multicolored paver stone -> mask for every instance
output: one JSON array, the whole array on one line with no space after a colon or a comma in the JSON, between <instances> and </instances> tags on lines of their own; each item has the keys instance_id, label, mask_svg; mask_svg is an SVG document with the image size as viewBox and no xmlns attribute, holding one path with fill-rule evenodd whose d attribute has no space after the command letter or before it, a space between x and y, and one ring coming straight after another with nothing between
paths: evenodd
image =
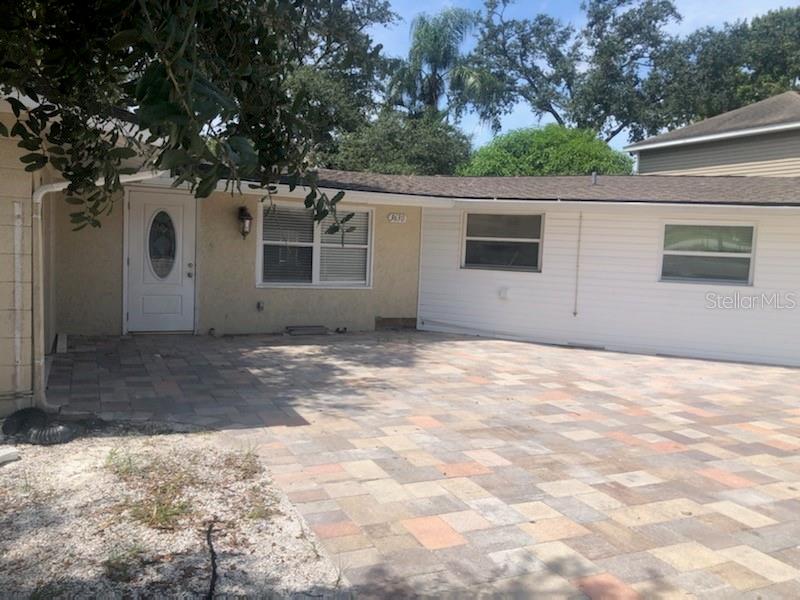
<instances>
[{"instance_id":1,"label":"multicolored paver stone","mask_svg":"<svg viewBox=\"0 0 800 600\"><path fill-rule=\"evenodd\" d=\"M365 596L425 596L446 592L503 597L677 598L800 597L800 373L797 369L623 354L504 341L420 333L381 333L313 338L246 336L219 339L187 336L75 339L70 353L54 356L48 398L67 412L92 411L102 416L177 421L223 430L228 443L255 448L351 582Z\"/></svg>"}]
</instances>

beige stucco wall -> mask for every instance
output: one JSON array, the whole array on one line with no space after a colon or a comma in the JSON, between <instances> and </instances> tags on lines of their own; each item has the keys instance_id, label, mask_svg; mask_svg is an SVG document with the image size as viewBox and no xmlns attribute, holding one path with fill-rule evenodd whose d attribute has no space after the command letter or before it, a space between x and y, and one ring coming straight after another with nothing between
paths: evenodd
<instances>
[{"instance_id":1,"label":"beige stucco wall","mask_svg":"<svg viewBox=\"0 0 800 600\"><path fill-rule=\"evenodd\" d=\"M273 288L256 288L256 258L259 246L255 230L245 241L238 232L237 209L245 203L254 217L258 214L258 198L254 196L234 197L220 193L199 202L197 248L199 332L206 333L212 328L219 334L269 332L281 331L288 325L323 325L330 328L345 327L352 331L373 330L376 317L416 318L421 210L413 207L374 206L373 280L371 289ZM405 224L390 224L386 215L391 212L404 212L408 218ZM263 313L256 310L259 300L266 304Z\"/></svg>"},{"instance_id":2,"label":"beige stucco wall","mask_svg":"<svg viewBox=\"0 0 800 600\"><path fill-rule=\"evenodd\" d=\"M345 327L352 331L373 330L376 318L416 318L421 210L413 207L374 207L373 285L368 289L256 288L257 235L255 231L244 241L238 232L237 208L245 203L254 216L258 214L258 196L235 196L219 193L198 201L197 220L197 279L196 302L198 332L205 335L212 327L217 334L261 333L282 331L287 325L324 325L330 328ZM119 335L122 330L123 205L121 198L110 216L103 217L101 229L88 228L75 232L69 222L70 207L60 195L54 195L52 224L54 255L53 265L55 329L59 333L95 335ZM404 212L408 218L405 224L389 224L387 217L388 212ZM257 311L257 302L264 302L264 312Z\"/></svg>"},{"instance_id":3,"label":"beige stucco wall","mask_svg":"<svg viewBox=\"0 0 800 600\"><path fill-rule=\"evenodd\" d=\"M111 214L101 217L102 226L98 228L88 227L75 232L68 215L75 210L60 194L52 194L53 209L52 214L53 249L52 280L54 286L55 323L52 327L57 333L95 335L119 335L122 330L122 269L123 237L123 200L121 195L116 200Z\"/></svg>"},{"instance_id":4,"label":"beige stucco wall","mask_svg":"<svg viewBox=\"0 0 800 600\"><path fill-rule=\"evenodd\" d=\"M638 174L683 175L706 175L785 176L800 176L800 131L783 132L711 142L644 151L639 153L638 164Z\"/></svg>"},{"instance_id":5,"label":"beige stucco wall","mask_svg":"<svg viewBox=\"0 0 800 600\"><path fill-rule=\"evenodd\" d=\"M14 398L14 394L26 394L31 391L32 383L32 237L31 233L33 176L25 171L18 158L26 152L16 147L16 141L0 137L0 416L21 405L27 405L30 401ZM22 212L21 229L21 277L16 277L15 260L15 205L19 206ZM10 128L12 121L9 115L2 114L0 120ZM21 303L17 304L16 300L21 294ZM15 341L19 335L19 343Z\"/></svg>"}]
</instances>

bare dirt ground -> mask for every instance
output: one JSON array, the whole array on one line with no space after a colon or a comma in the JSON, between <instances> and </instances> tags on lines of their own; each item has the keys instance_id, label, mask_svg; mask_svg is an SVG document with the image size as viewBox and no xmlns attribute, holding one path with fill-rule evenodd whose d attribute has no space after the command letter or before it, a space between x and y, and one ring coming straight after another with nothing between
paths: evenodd
<instances>
[{"instance_id":1,"label":"bare dirt ground","mask_svg":"<svg viewBox=\"0 0 800 600\"><path fill-rule=\"evenodd\" d=\"M119 597L203 597L208 595L213 579L212 556L216 564L214 594L254 597L345 597L339 570L322 551L305 523L271 479L258 459L252 452L234 452L217 445L216 434L125 426L94 428L83 437L64 445L45 447L19 444L20 460L0 467L0 595L38 598Z\"/></svg>"}]
</instances>

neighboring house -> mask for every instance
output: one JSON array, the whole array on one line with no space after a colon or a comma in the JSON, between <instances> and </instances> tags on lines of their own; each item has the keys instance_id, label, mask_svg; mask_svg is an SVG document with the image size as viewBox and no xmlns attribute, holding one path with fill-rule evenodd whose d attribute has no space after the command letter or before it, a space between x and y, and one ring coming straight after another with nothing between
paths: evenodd
<instances>
[{"instance_id":1,"label":"neighboring house","mask_svg":"<svg viewBox=\"0 0 800 600\"><path fill-rule=\"evenodd\" d=\"M800 364L800 177L633 177L629 176L476 178L392 176L321 170L320 187L347 191L340 210L354 213L355 230L342 237L325 235L302 206L303 192L280 185L273 205L261 204L256 189L237 196L221 191L199 201L164 176L129 183L101 228L72 231L63 194L46 187L48 173L24 174L14 142L1 139L0 333L0 414L33 399L45 405L45 355L52 351L57 335L114 335L152 331L228 334L279 332L292 325L322 325L330 329L370 330L385 324L415 324L419 329L473 334L628 351L795 365ZM252 232L243 238L239 216L242 206L255 218Z\"/></svg>"},{"instance_id":2,"label":"neighboring house","mask_svg":"<svg viewBox=\"0 0 800 600\"><path fill-rule=\"evenodd\" d=\"M800 92L789 91L764 100L648 139L624 148L637 155L638 174L681 175L713 175L800 176Z\"/></svg>"}]
</instances>

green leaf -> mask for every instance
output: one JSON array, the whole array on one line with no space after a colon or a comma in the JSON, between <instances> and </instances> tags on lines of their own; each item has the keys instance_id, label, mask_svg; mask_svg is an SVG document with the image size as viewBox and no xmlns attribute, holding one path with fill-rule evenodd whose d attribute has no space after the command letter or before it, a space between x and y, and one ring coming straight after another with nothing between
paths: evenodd
<instances>
[{"instance_id":1,"label":"green leaf","mask_svg":"<svg viewBox=\"0 0 800 600\"><path fill-rule=\"evenodd\" d=\"M202 95L216 102L222 108L229 111L235 111L237 106L234 100L228 96L219 88L205 78L200 77L194 82L193 91L199 95Z\"/></svg>"},{"instance_id":2,"label":"green leaf","mask_svg":"<svg viewBox=\"0 0 800 600\"><path fill-rule=\"evenodd\" d=\"M9 136L9 132L6 126L1 121L0 123L0 133L3 137L7 137Z\"/></svg>"},{"instance_id":3,"label":"green leaf","mask_svg":"<svg viewBox=\"0 0 800 600\"><path fill-rule=\"evenodd\" d=\"M44 154L36 153L30 153L22 156L19 160L24 163L28 163L46 161L47 159Z\"/></svg>"},{"instance_id":4,"label":"green leaf","mask_svg":"<svg viewBox=\"0 0 800 600\"><path fill-rule=\"evenodd\" d=\"M24 104L16 98L11 96L7 96L6 100L11 106L13 113L17 119L19 118L21 111L25 109Z\"/></svg>"},{"instance_id":5,"label":"green leaf","mask_svg":"<svg viewBox=\"0 0 800 600\"><path fill-rule=\"evenodd\" d=\"M135 92L137 100L143 100L148 93L162 85L167 79L166 71L163 65L157 62L153 62L148 66L137 84Z\"/></svg>"},{"instance_id":6,"label":"green leaf","mask_svg":"<svg viewBox=\"0 0 800 600\"><path fill-rule=\"evenodd\" d=\"M67 164L66 158L62 157L54 156L50 156L49 159L51 163L57 170L62 171L66 168Z\"/></svg>"},{"instance_id":7,"label":"green leaf","mask_svg":"<svg viewBox=\"0 0 800 600\"><path fill-rule=\"evenodd\" d=\"M159 167L165 169L173 169L191 162L191 157L184 149L166 149L161 155L158 161Z\"/></svg>"},{"instance_id":8,"label":"green leaf","mask_svg":"<svg viewBox=\"0 0 800 600\"><path fill-rule=\"evenodd\" d=\"M121 160L135 157L137 153L133 148L125 147L116 147L108 151L107 157L111 159L119 159Z\"/></svg>"},{"instance_id":9,"label":"green leaf","mask_svg":"<svg viewBox=\"0 0 800 600\"><path fill-rule=\"evenodd\" d=\"M147 126L153 124L160 124L166 121L170 121L174 125L184 125L188 120L188 118L177 105L169 102L158 102L154 104L143 104L137 112L143 126Z\"/></svg>"},{"instance_id":10,"label":"green leaf","mask_svg":"<svg viewBox=\"0 0 800 600\"><path fill-rule=\"evenodd\" d=\"M201 198L208 197L216 188L219 178L214 172L213 174L201 179L196 189L195 193L196 197Z\"/></svg>"},{"instance_id":11,"label":"green leaf","mask_svg":"<svg viewBox=\"0 0 800 600\"><path fill-rule=\"evenodd\" d=\"M11 137L20 137L26 139L32 137L31 135L25 127L19 120L12 126L11 133Z\"/></svg>"},{"instance_id":12,"label":"green leaf","mask_svg":"<svg viewBox=\"0 0 800 600\"><path fill-rule=\"evenodd\" d=\"M242 163L248 165L252 164L258 159L252 143L250 140L242 136L233 136L228 139L228 143L233 150L238 154Z\"/></svg>"},{"instance_id":13,"label":"green leaf","mask_svg":"<svg viewBox=\"0 0 800 600\"><path fill-rule=\"evenodd\" d=\"M141 35L139 31L135 29L131 29L127 30L123 30L117 33L108 41L109 50L118 50L126 48L136 43L141 40Z\"/></svg>"},{"instance_id":14,"label":"green leaf","mask_svg":"<svg viewBox=\"0 0 800 600\"><path fill-rule=\"evenodd\" d=\"M32 172L38 170L42 168L46 165L47 161L46 158L44 162L31 163L27 165L26 166L24 170L28 172Z\"/></svg>"},{"instance_id":15,"label":"green leaf","mask_svg":"<svg viewBox=\"0 0 800 600\"><path fill-rule=\"evenodd\" d=\"M29 138L20 140L17 145L22 148L31 151L35 151L41 149L41 139L34 137Z\"/></svg>"}]
</instances>

